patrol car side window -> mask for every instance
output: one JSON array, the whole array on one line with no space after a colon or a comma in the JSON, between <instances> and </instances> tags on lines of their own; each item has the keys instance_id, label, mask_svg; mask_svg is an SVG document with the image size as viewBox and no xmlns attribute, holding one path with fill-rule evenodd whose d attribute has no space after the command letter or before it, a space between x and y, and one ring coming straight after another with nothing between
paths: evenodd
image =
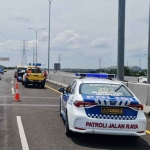
<instances>
[{"instance_id":1,"label":"patrol car side window","mask_svg":"<svg viewBox=\"0 0 150 150\"><path fill-rule=\"evenodd\" d=\"M74 94L75 93L75 89L77 84L75 81L73 85L72 84L71 93Z\"/></svg>"},{"instance_id":2,"label":"patrol car side window","mask_svg":"<svg viewBox=\"0 0 150 150\"><path fill-rule=\"evenodd\" d=\"M66 89L66 92L69 93L71 93L71 88L75 81L73 81L73 83L72 81Z\"/></svg>"}]
</instances>

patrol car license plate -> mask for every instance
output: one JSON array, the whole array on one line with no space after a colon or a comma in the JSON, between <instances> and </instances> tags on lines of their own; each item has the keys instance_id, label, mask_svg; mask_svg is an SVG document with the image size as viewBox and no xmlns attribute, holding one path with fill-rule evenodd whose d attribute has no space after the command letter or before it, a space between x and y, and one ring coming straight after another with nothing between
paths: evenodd
<instances>
[{"instance_id":1,"label":"patrol car license plate","mask_svg":"<svg viewBox=\"0 0 150 150\"><path fill-rule=\"evenodd\" d=\"M109 107L101 107L101 113L104 114L117 114L122 115L123 113L123 108L119 108Z\"/></svg>"}]
</instances>

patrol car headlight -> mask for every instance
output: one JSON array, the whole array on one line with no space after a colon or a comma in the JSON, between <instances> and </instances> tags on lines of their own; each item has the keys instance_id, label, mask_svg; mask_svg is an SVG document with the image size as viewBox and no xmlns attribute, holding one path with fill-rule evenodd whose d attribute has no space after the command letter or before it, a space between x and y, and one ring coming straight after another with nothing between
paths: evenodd
<instances>
[{"instance_id":1,"label":"patrol car headlight","mask_svg":"<svg viewBox=\"0 0 150 150\"><path fill-rule=\"evenodd\" d=\"M96 105L98 105L94 102L85 102L76 100L74 103L75 106L78 107L88 107Z\"/></svg>"},{"instance_id":2,"label":"patrol car headlight","mask_svg":"<svg viewBox=\"0 0 150 150\"><path fill-rule=\"evenodd\" d=\"M142 104L139 104L135 105L129 105L127 106L137 110L143 110L144 108Z\"/></svg>"}]
</instances>

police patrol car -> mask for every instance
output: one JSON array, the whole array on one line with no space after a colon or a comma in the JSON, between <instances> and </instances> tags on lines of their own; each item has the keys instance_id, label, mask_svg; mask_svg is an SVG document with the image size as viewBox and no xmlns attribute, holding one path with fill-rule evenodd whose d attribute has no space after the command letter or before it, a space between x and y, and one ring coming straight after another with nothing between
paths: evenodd
<instances>
[{"instance_id":1,"label":"police patrol car","mask_svg":"<svg viewBox=\"0 0 150 150\"><path fill-rule=\"evenodd\" d=\"M146 118L143 112L143 106L134 94L122 83L118 81L114 81L107 79L110 76L107 74L75 74L78 76L86 76L86 77L78 79L73 80L66 89L62 87L58 91L64 93L60 97L60 114L65 121L65 131L67 136L70 136L74 132L84 133L99 134L120 135L131 136L135 139L141 136L145 135L146 125Z\"/></svg>"}]
</instances>

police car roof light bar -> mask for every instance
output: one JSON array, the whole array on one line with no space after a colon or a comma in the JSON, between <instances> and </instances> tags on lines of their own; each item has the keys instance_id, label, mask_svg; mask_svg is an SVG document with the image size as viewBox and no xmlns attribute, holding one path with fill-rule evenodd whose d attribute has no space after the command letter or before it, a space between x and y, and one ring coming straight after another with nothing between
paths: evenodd
<instances>
[{"instance_id":1,"label":"police car roof light bar","mask_svg":"<svg viewBox=\"0 0 150 150\"><path fill-rule=\"evenodd\" d=\"M116 78L116 75L114 74L100 73L101 74L93 73L76 73L75 76L82 77L88 77L101 78L105 79Z\"/></svg>"}]
</instances>

